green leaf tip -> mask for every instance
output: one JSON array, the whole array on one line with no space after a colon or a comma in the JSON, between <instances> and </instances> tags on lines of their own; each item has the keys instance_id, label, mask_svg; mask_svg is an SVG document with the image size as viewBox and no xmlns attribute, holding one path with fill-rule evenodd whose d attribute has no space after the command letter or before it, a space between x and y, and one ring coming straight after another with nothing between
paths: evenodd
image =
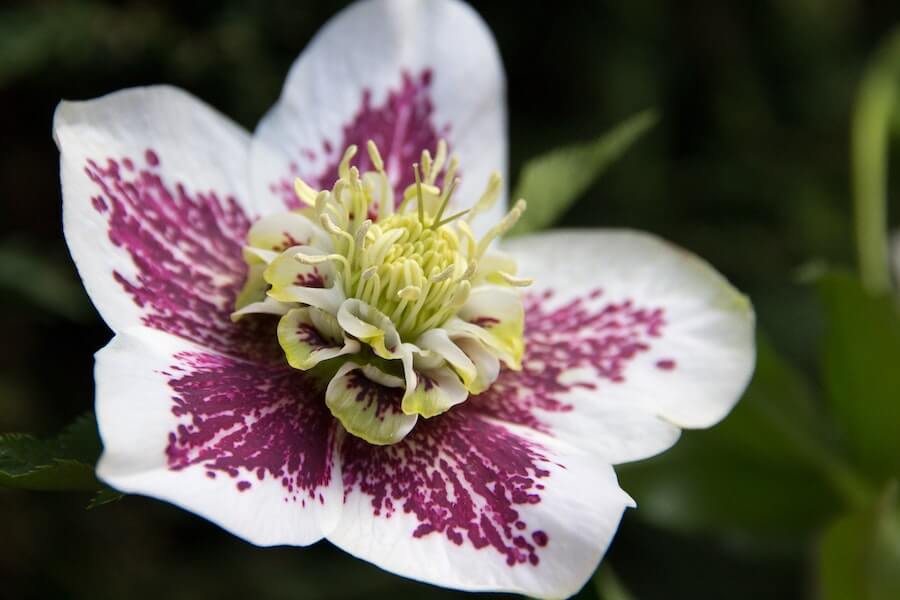
<instances>
[{"instance_id":1,"label":"green leaf tip","mask_svg":"<svg viewBox=\"0 0 900 600\"><path fill-rule=\"evenodd\" d=\"M659 121L659 115L655 109L648 109L634 115L605 133L596 140L555 149L528 161L523 167L513 199L524 198L528 203L528 208L509 235L519 235L542 229L551 225L580 197L601 174Z\"/></svg>"},{"instance_id":2,"label":"green leaf tip","mask_svg":"<svg viewBox=\"0 0 900 600\"><path fill-rule=\"evenodd\" d=\"M17 433L0 434L0 486L24 489L52 491L60 490L96 490L102 487L94 474L94 465L99 455L101 447L96 422L92 413L87 413L77 419L54 438L43 440L29 434Z\"/></svg>"}]
</instances>

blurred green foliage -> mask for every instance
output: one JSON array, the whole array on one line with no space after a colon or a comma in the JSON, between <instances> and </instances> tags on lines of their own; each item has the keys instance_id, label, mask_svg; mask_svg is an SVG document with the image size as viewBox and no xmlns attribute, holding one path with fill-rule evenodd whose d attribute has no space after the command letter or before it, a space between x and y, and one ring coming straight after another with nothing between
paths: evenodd
<instances>
[{"instance_id":1,"label":"blurred green foliage","mask_svg":"<svg viewBox=\"0 0 900 600\"><path fill-rule=\"evenodd\" d=\"M519 179L511 198L513 202L520 198L528 199L528 208L509 235L521 235L553 226L572 204L580 198L593 182L634 143L655 125L659 118L655 111L647 110L628 119L594 141L558 148L528 161L522 168Z\"/></svg>"},{"instance_id":2,"label":"blurred green foliage","mask_svg":"<svg viewBox=\"0 0 900 600\"><path fill-rule=\"evenodd\" d=\"M822 575L819 585L823 600L843 600L851 598L862 600L892 600L900 597L900 506L897 502L897 485L893 482L873 504L838 520L827 530L821 542L819 569Z\"/></svg>"},{"instance_id":3,"label":"blurred green foliage","mask_svg":"<svg viewBox=\"0 0 900 600\"><path fill-rule=\"evenodd\" d=\"M829 408L850 454L863 471L876 480L892 477L900 478L900 358L900 319L897 314L897 299L890 295L873 295L866 292L856 278L846 273L830 273L818 283L825 309L827 327L823 345L822 369Z\"/></svg>"},{"instance_id":4,"label":"blurred green foliage","mask_svg":"<svg viewBox=\"0 0 900 600\"><path fill-rule=\"evenodd\" d=\"M621 481L641 506L627 515L606 562L620 576L600 576L579 597L679 598L896 599L900 540L893 478L898 478L898 321L895 297L870 293L850 272L830 268L854 263L853 197L874 197L864 235L880 237L891 187L885 174L900 173L889 135L900 133L900 110L888 110L874 135L851 136L851 123L863 74L875 72L890 86L880 45L900 18L898 3L843 0L771 0L749 3L691 0L678 3L633 2L478 4L495 33L509 73L511 164L522 186L541 185L531 173L553 147L603 148L602 134L649 105L659 109L660 122L604 172L604 179L572 186L565 212L535 210L537 227L557 218L563 226L625 226L653 231L705 257L753 298L762 332L757 373L744 399L717 429L686 433L673 451L653 460L621 468ZM52 111L59 98L89 98L131 85L161 82L182 86L251 128L277 96L285 71L310 37L344 2L109 2L67 0L10 4L0 7L0 111L5 147L0 163L4 194L0 212L0 323L6 341L0 348L0 431L39 432L0 446L0 478L37 486L43 469L62 469L87 488L94 486L86 469L54 458L89 462L89 455L53 435L92 405L92 354L110 336L79 290L62 241L56 152L48 133ZM54 495L0 490L4 542L0 547L0 574L9 597L34 598L186 598L249 595L262 598L453 598L461 595L396 578L322 544L309 549L257 549L172 506L137 497L86 513L87 494ZM798 268L811 261L830 266L816 284L798 283ZM604 163L601 151L581 154ZM105 490L94 503L117 498Z\"/></svg>"}]
</instances>

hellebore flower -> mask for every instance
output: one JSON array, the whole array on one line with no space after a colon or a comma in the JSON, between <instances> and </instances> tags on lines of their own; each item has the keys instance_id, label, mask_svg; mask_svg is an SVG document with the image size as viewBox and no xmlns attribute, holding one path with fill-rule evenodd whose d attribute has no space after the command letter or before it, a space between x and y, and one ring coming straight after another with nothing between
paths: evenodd
<instances>
[{"instance_id":1,"label":"hellebore flower","mask_svg":"<svg viewBox=\"0 0 900 600\"><path fill-rule=\"evenodd\" d=\"M62 102L55 115L54 135L60 150L66 238L88 293L116 336L96 357L96 410L104 447L97 474L117 489L171 501L258 545L307 545L324 538L357 557L404 576L459 589L514 591L557 598L575 593L595 570L631 500L618 486L612 465L655 455L674 444L682 427L707 427L727 414L745 387L753 366L753 314L749 303L706 263L649 235L626 231L566 231L497 242L524 209L520 203L507 210L501 179L506 167L504 76L494 40L473 9L451 0L368 0L351 6L326 25L291 69L281 97L252 136L182 90L161 86L125 90L88 102Z\"/></svg>"}]
</instances>

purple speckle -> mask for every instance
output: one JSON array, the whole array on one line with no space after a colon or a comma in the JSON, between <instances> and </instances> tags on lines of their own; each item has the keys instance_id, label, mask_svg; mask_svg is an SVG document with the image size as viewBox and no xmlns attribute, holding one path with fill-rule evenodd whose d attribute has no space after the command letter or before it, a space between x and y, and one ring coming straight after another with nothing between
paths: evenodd
<instances>
[{"instance_id":1,"label":"purple speckle","mask_svg":"<svg viewBox=\"0 0 900 600\"><path fill-rule=\"evenodd\" d=\"M402 191L414 181L412 164L419 161L422 150L427 149L434 153L438 140L449 133L450 125L438 127L433 122L433 105L430 95L433 72L426 68L416 76L403 71L399 88L391 91L382 105L373 105L371 91L364 89L359 108L351 121L343 127L341 140L335 145L328 140L321 142L326 165L317 173L302 172L309 184L320 189L332 188L338 177L338 167L344 149L354 143L360 150L354 160L361 172L372 168L365 147L370 138L377 144L385 164L385 169L393 185L397 202L402 198ZM295 161L289 175L269 187L278 194L288 208L297 208L300 204L294 193L293 178L301 171ZM300 157L307 165L312 159L308 151L300 150Z\"/></svg>"},{"instance_id":2,"label":"purple speckle","mask_svg":"<svg viewBox=\"0 0 900 600\"><path fill-rule=\"evenodd\" d=\"M371 497L372 515L386 518L398 510L414 516L419 523L411 535L417 538L440 534L455 545L469 544L477 549L491 549L504 555L508 565L538 563L535 546L528 541L525 521L520 518L519 507L540 503L535 487L537 481L550 477L544 449L483 418L464 404L438 417L420 421L411 434L398 444L384 447L374 447L356 437L347 437L342 448L343 479L346 491L356 490Z\"/></svg>"},{"instance_id":3,"label":"purple speckle","mask_svg":"<svg viewBox=\"0 0 900 600\"><path fill-rule=\"evenodd\" d=\"M301 372L284 365L269 366L215 354L182 353L174 357L186 370L186 374L168 382L174 394L172 412L180 421L166 449L169 469L178 470L200 463L209 472L223 472L233 477L254 475L258 480L270 478L280 482L288 494L303 490L309 497L316 497L318 488L327 485L331 478L335 423L325 406L321 388ZM237 483L238 489L251 483L242 480Z\"/></svg>"},{"instance_id":4,"label":"purple speckle","mask_svg":"<svg viewBox=\"0 0 900 600\"><path fill-rule=\"evenodd\" d=\"M661 336L666 323L663 309L638 307L631 300L613 301L599 304L588 300L598 298L601 294L596 290L584 298L576 298L563 305L550 309L544 304L554 298L550 290L525 296L525 321L526 350L521 371L503 370L495 383L483 394L469 399L467 403L496 418L551 433L540 417L542 412L570 412L573 407L559 399L563 394L577 387L603 392L597 384L604 381L614 384L625 383L627 366L640 354L649 350L653 339ZM575 368L591 368L597 379L589 381L564 381L564 375Z\"/></svg>"},{"instance_id":5,"label":"purple speckle","mask_svg":"<svg viewBox=\"0 0 900 600\"><path fill-rule=\"evenodd\" d=\"M245 491L251 487L251 483L247 481L240 481L236 483L236 488L241 492Z\"/></svg>"},{"instance_id":6,"label":"purple speckle","mask_svg":"<svg viewBox=\"0 0 900 600\"><path fill-rule=\"evenodd\" d=\"M182 183L168 181L157 168L147 168L131 172L120 170L118 161L110 158L105 161L87 160L84 173L97 185L98 194L90 198L94 209L107 219L109 240L130 255L136 274L130 276L115 270L111 274L142 311L142 324L191 340L209 348L242 356L252 356L272 361L281 360L281 351L274 336L260 334L270 331L271 322L265 319L244 319L236 326L229 320L235 297L243 285L247 268L241 252L251 221L234 197L222 197L215 191L190 191ZM160 162L155 150L147 150L147 164L158 166Z\"/></svg>"},{"instance_id":7,"label":"purple speckle","mask_svg":"<svg viewBox=\"0 0 900 600\"><path fill-rule=\"evenodd\" d=\"M676 367L676 361L672 359L664 359L656 361L656 367L661 370L670 371L674 370Z\"/></svg>"}]
</instances>

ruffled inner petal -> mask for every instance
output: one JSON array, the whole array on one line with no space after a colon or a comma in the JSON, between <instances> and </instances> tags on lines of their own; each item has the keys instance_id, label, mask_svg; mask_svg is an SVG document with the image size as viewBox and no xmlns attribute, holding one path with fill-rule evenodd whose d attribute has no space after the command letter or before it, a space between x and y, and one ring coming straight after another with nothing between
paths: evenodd
<instances>
[{"instance_id":1,"label":"ruffled inner petal","mask_svg":"<svg viewBox=\"0 0 900 600\"><path fill-rule=\"evenodd\" d=\"M321 362L344 355L352 354L360 351L360 344L356 340L342 338L334 317L314 307L304 307L291 310L279 320L277 333L279 342L291 367L302 370L311 369Z\"/></svg>"},{"instance_id":2,"label":"ruffled inner petal","mask_svg":"<svg viewBox=\"0 0 900 600\"><path fill-rule=\"evenodd\" d=\"M326 403L331 412L341 423L347 431L370 444L378 445L395 444L404 438L412 429L418 418L416 414L405 414L400 408L403 391L403 379L380 372L376 367L347 362L338 371L329 384L326 393Z\"/></svg>"}]
</instances>

